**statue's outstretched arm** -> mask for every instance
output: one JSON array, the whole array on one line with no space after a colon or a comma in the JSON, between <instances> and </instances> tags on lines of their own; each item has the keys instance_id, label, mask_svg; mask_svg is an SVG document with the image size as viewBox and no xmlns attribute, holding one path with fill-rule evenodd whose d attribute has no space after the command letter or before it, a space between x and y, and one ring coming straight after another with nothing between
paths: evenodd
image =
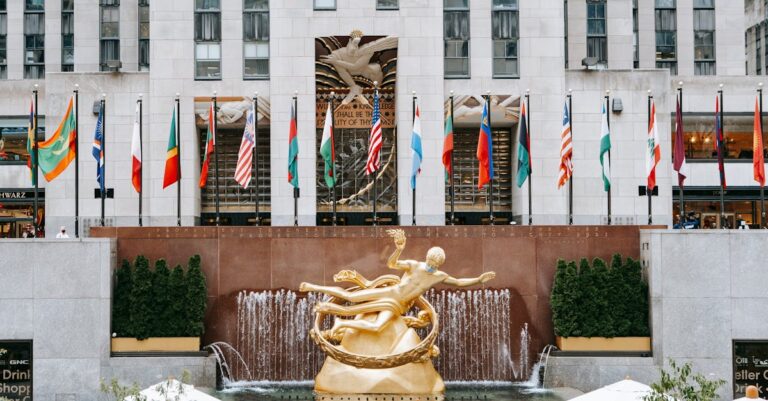
<instances>
[{"instance_id":1,"label":"statue's outstretched arm","mask_svg":"<svg viewBox=\"0 0 768 401\"><path fill-rule=\"evenodd\" d=\"M495 272L486 272L475 278L467 278L459 279L449 276L442 283L459 287L463 287L475 285L487 282L495 277Z\"/></svg>"},{"instance_id":2,"label":"statue's outstretched arm","mask_svg":"<svg viewBox=\"0 0 768 401\"><path fill-rule=\"evenodd\" d=\"M405 232L401 229L386 230L388 235L393 238L396 248L387 261L387 268L399 270L410 270L413 261L401 261L399 258L406 244L406 239Z\"/></svg>"}]
</instances>

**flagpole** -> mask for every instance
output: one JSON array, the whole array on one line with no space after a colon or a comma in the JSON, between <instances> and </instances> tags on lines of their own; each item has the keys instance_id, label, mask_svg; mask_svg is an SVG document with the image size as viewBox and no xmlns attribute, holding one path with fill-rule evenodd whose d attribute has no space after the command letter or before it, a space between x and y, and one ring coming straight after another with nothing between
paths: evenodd
<instances>
[{"instance_id":1,"label":"flagpole","mask_svg":"<svg viewBox=\"0 0 768 401\"><path fill-rule=\"evenodd\" d=\"M532 225L532 169L530 169L528 177L528 220L529 226ZM530 138L530 89L526 89L525 99L526 103L526 121L525 121L528 138ZM531 163L530 158L531 157L530 153L531 151L530 146L528 146L529 158L529 164ZM530 145L530 139L529 142Z\"/></svg>"},{"instance_id":2,"label":"flagpole","mask_svg":"<svg viewBox=\"0 0 768 401\"><path fill-rule=\"evenodd\" d=\"M216 144L217 118L217 112L218 108L217 103L217 92L214 90L212 100L214 104L213 127L214 127L212 135L213 135L215 167L215 225L220 227L220 203L219 180L219 165L218 150Z\"/></svg>"},{"instance_id":3,"label":"flagpole","mask_svg":"<svg viewBox=\"0 0 768 401\"><path fill-rule=\"evenodd\" d=\"M683 224L687 219L685 212L684 201L684 187L682 183L678 182L679 188L680 206L680 225L682 229ZM683 81L679 81L678 86L679 99L680 109L680 121L682 126L683 116L682 112L683 108ZM679 173L678 171L678 180L679 182Z\"/></svg>"},{"instance_id":4,"label":"flagpole","mask_svg":"<svg viewBox=\"0 0 768 401\"><path fill-rule=\"evenodd\" d=\"M719 156L723 161L722 167L723 171L720 172L720 210L721 228L726 228L724 201L724 196L723 179L725 167L724 166L724 160L725 156L723 152L725 151L723 143L725 139L723 115L723 84L719 84L718 97L719 95L720 108L719 112L720 138L716 138ZM716 127L716 137L717 135L717 131L718 127Z\"/></svg>"},{"instance_id":5,"label":"flagpole","mask_svg":"<svg viewBox=\"0 0 768 401\"><path fill-rule=\"evenodd\" d=\"M298 226L298 200L300 195L300 191L299 187L293 187L294 209L294 226ZM293 102L295 116L296 132L297 137L296 139L298 142L298 118L297 95L297 91L294 91ZM297 179L298 182L298 176Z\"/></svg>"},{"instance_id":6,"label":"flagpole","mask_svg":"<svg viewBox=\"0 0 768 401\"><path fill-rule=\"evenodd\" d=\"M337 178L335 170L335 157L332 156L335 155L335 138L334 134L335 126L335 117L334 100L335 92L331 91L329 99L329 107L331 111L331 139L332 153L331 151L332 159L331 168L333 173L334 183L333 187L331 188L332 194L332 225L335 226L337 225L337 193L336 182Z\"/></svg>"},{"instance_id":7,"label":"flagpole","mask_svg":"<svg viewBox=\"0 0 768 401\"><path fill-rule=\"evenodd\" d=\"M377 207L376 209L378 194L377 183L378 169L373 172L373 226L377 226ZM378 95L378 82L374 81L374 100ZM382 149L383 147L383 131L382 133ZM369 136L369 143L370 141L370 134ZM370 148L370 142L369 145Z\"/></svg>"},{"instance_id":8,"label":"flagpole","mask_svg":"<svg viewBox=\"0 0 768 401\"><path fill-rule=\"evenodd\" d=\"M571 177L569 177L568 196L568 222L569 225L573 225L573 179L574 181L573 173L571 173ZM573 143L573 125L572 98L572 89L569 88L567 97L568 99L568 118L570 126L571 136L571 143Z\"/></svg>"},{"instance_id":9,"label":"flagpole","mask_svg":"<svg viewBox=\"0 0 768 401\"><path fill-rule=\"evenodd\" d=\"M144 96L140 93L138 96L139 114L139 144L140 146L139 153L142 157L139 184L139 210L138 221L139 227L143 226L142 217L142 210L143 188L143 137L143 102L142 97Z\"/></svg>"},{"instance_id":10,"label":"flagpole","mask_svg":"<svg viewBox=\"0 0 768 401\"><path fill-rule=\"evenodd\" d=\"M606 118L608 126L608 131L610 136L610 114L609 110L610 98L610 90L608 89L605 96L605 104ZM611 225L612 221L611 220L611 185L609 184L607 195L607 225ZM610 167L610 161L611 157L610 156L611 152L610 147L607 153L608 161ZM608 177L609 180L612 177ZM610 175L610 168L609 173Z\"/></svg>"},{"instance_id":11,"label":"flagpole","mask_svg":"<svg viewBox=\"0 0 768 401\"><path fill-rule=\"evenodd\" d=\"M646 183L646 192L648 203L648 225L652 225L652 188L649 188L647 181ZM647 108L648 112L647 117L647 126L650 134L651 112L651 103L653 98L652 91L648 88L647 104ZM649 151L653 152L653 149L649 149ZM647 158L650 155L646 155Z\"/></svg>"},{"instance_id":12,"label":"flagpole","mask_svg":"<svg viewBox=\"0 0 768 401\"><path fill-rule=\"evenodd\" d=\"M452 148L450 158L450 169L449 174L450 178L450 224L455 226L455 202L454 200L455 196L454 173L455 166L454 161L454 152ZM450 92L450 109L451 129L452 141L455 142L456 135L454 127L454 93L452 89Z\"/></svg>"},{"instance_id":13,"label":"flagpole","mask_svg":"<svg viewBox=\"0 0 768 401\"><path fill-rule=\"evenodd\" d=\"M765 228L765 187L761 183L760 188L760 228ZM763 83L761 82L756 85L758 86L757 93L760 99L759 101L760 103L760 135L762 138L763 132ZM37 107L35 107L35 112L37 112ZM765 161L762 162L765 163Z\"/></svg>"},{"instance_id":14,"label":"flagpole","mask_svg":"<svg viewBox=\"0 0 768 401\"><path fill-rule=\"evenodd\" d=\"M104 165L100 166L101 173L100 184L101 206L100 224L103 228L105 225L105 210L106 188L106 182L105 178L106 172L106 137L105 135L106 131L105 127L106 115L105 105L106 93L102 93L102 98L100 103L102 118L101 122L102 126L101 151L102 155L97 163L98 164L102 163L102 157Z\"/></svg>"},{"instance_id":15,"label":"flagpole","mask_svg":"<svg viewBox=\"0 0 768 401\"><path fill-rule=\"evenodd\" d=\"M35 237L38 237L39 233L38 215L39 209L39 193L38 172L39 168L38 137L38 84L35 83L33 92L34 96L34 140L34 164L33 169L34 189L34 211L33 222Z\"/></svg>"},{"instance_id":16,"label":"flagpole","mask_svg":"<svg viewBox=\"0 0 768 401\"><path fill-rule=\"evenodd\" d=\"M74 96L75 98L75 170L75 229L74 227L75 238L79 238L79 84L75 84Z\"/></svg>"},{"instance_id":17,"label":"flagpole","mask_svg":"<svg viewBox=\"0 0 768 401\"><path fill-rule=\"evenodd\" d=\"M175 97L176 131L176 136L177 158L176 156L177 164L177 173L179 174L177 184L177 226L181 227L181 168L180 131L180 123L179 119L180 115L180 94L176 93Z\"/></svg>"},{"instance_id":18,"label":"flagpole","mask_svg":"<svg viewBox=\"0 0 768 401\"><path fill-rule=\"evenodd\" d=\"M412 189L412 225L415 226L416 224L416 188L415 183ZM416 92L412 90L412 124L415 120L416 104Z\"/></svg>"},{"instance_id":19,"label":"flagpole","mask_svg":"<svg viewBox=\"0 0 768 401\"><path fill-rule=\"evenodd\" d=\"M490 225L494 225L493 200L493 183L494 179L491 175L489 178L489 219ZM486 97L486 104L488 108L488 125L490 134L488 140L492 149L493 132L492 129L491 117L492 113L490 102L490 91L487 91ZM491 164L493 163L492 154L487 155L492 159L488 162Z\"/></svg>"},{"instance_id":20,"label":"flagpole","mask_svg":"<svg viewBox=\"0 0 768 401\"><path fill-rule=\"evenodd\" d=\"M254 120L254 135L253 160L253 167L254 173L252 179L254 183L255 216L255 225L260 226L259 205L259 169L257 157L258 153L257 151L258 137L258 92L254 92L253 100Z\"/></svg>"}]
</instances>

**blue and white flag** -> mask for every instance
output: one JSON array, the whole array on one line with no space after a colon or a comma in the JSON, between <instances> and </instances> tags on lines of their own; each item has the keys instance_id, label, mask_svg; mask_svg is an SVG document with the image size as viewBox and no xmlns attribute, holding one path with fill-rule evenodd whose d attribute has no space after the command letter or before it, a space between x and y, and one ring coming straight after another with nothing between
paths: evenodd
<instances>
[{"instance_id":1,"label":"blue and white flag","mask_svg":"<svg viewBox=\"0 0 768 401\"><path fill-rule=\"evenodd\" d=\"M104 152L103 145L104 141L103 120L103 107L100 107L95 130L92 154L96 160L97 164L97 181L102 192L105 190L104 175Z\"/></svg>"},{"instance_id":2,"label":"blue and white flag","mask_svg":"<svg viewBox=\"0 0 768 401\"><path fill-rule=\"evenodd\" d=\"M416 103L414 114L413 131L412 135L411 146L413 157L411 179L411 188L416 189L416 179L421 170L420 167L423 159L422 146L421 124L420 119L420 111L418 106Z\"/></svg>"}]
</instances>

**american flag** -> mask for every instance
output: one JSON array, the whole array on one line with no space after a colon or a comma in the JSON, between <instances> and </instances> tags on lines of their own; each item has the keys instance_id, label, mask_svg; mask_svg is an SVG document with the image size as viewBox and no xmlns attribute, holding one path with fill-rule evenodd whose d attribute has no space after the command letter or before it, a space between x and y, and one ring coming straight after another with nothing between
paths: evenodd
<instances>
[{"instance_id":1,"label":"american flag","mask_svg":"<svg viewBox=\"0 0 768 401\"><path fill-rule=\"evenodd\" d=\"M372 124L369 140L368 157L366 165L366 176L376 172L380 167L380 153L382 145L382 132L380 114L378 90L374 94Z\"/></svg>"},{"instance_id":2,"label":"american flag","mask_svg":"<svg viewBox=\"0 0 768 401\"><path fill-rule=\"evenodd\" d=\"M561 146L560 155L561 159L559 171L558 184L558 189L562 187L571 177L573 172L572 155L572 143L571 130L570 115L567 101L564 106L561 140Z\"/></svg>"},{"instance_id":3,"label":"american flag","mask_svg":"<svg viewBox=\"0 0 768 401\"><path fill-rule=\"evenodd\" d=\"M255 146L255 114L253 107L248 111L243 137L239 151L235 174L235 180L246 190L251 179L252 169L253 150Z\"/></svg>"}]
</instances>

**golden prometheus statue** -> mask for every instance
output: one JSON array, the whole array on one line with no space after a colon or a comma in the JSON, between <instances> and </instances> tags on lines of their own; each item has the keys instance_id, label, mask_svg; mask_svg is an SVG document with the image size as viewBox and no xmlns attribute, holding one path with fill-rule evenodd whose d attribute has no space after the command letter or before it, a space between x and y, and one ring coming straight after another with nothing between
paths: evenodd
<instances>
[{"instance_id":1,"label":"golden prometheus statue","mask_svg":"<svg viewBox=\"0 0 768 401\"><path fill-rule=\"evenodd\" d=\"M331 298L317 304L315 322L310 334L319 347L329 355L315 380L315 391L319 393L336 394L440 394L444 392L444 382L432 365L431 358L438 356L439 351L435 344L439 329L437 314L422 294L439 283L462 287L484 283L496 277L494 272L487 272L475 278L457 279L438 269L445 262L445 253L441 247L433 247L427 252L426 261L398 260L406 244L405 232L400 229L386 231L394 240L396 248L386 264L389 268L403 271L402 277L384 275L372 280L367 280L355 271L343 270L334 276L334 282L349 282L355 286L348 288L301 283L300 292L321 292ZM335 318L330 330L321 330L324 318L329 315ZM422 340L415 329L431 327L430 331ZM418 313L408 313L414 308L418 309Z\"/></svg>"}]
</instances>

